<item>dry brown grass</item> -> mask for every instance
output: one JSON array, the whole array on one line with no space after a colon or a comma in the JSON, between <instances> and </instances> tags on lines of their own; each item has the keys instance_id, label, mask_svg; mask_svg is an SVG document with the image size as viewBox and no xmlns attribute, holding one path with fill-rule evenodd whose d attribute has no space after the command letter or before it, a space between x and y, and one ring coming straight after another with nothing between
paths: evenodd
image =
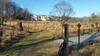
<instances>
[{"instance_id":1,"label":"dry brown grass","mask_svg":"<svg viewBox=\"0 0 100 56\"><path fill-rule=\"evenodd\" d=\"M61 35L63 32L62 33L63 29L61 26L61 23L57 21L23 21L23 24L22 22L24 29L24 30L29 31L44 31L49 32L55 35ZM71 33L77 35L75 34L77 31L77 27L78 29L77 24L80 23L81 23L82 27L81 25L81 30L84 31L83 29L87 30L84 32L89 32L89 29L93 29L91 28L91 24L94 24L95 25L95 23L83 22L75 22L73 23L69 23L69 33ZM17 21L13 21L9 22L9 21L4 24L15 26L15 27L18 31L18 26ZM100 25L99 24L99 26L100 26ZM96 26L94 26L94 27L95 27Z\"/></svg>"}]
</instances>

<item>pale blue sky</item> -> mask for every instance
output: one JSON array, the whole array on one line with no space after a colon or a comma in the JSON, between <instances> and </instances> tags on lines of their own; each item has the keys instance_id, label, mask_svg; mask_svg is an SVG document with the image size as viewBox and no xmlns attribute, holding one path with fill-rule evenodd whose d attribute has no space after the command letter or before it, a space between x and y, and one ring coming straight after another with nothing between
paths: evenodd
<instances>
[{"instance_id":1,"label":"pale blue sky","mask_svg":"<svg viewBox=\"0 0 100 56\"><path fill-rule=\"evenodd\" d=\"M45 15L49 14L49 13L55 4L63 0L13 0L15 3L24 8L26 8L31 12L35 14L41 14ZM100 12L100 0L66 0L66 2L71 4L75 12L75 15L73 16L81 17L85 16L89 16L91 13L96 12Z\"/></svg>"}]
</instances>

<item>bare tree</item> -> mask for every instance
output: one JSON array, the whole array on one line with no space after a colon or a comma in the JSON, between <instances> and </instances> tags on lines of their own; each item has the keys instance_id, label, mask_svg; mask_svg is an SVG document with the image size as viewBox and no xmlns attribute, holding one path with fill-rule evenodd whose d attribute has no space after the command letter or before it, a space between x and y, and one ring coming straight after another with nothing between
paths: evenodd
<instances>
[{"instance_id":1,"label":"bare tree","mask_svg":"<svg viewBox=\"0 0 100 56\"><path fill-rule=\"evenodd\" d=\"M67 1L62 1L58 3L54 6L54 7L52 11L50 12L50 16L53 16L60 17L59 19L58 17L58 21L60 19L62 22L62 20L67 21L72 14L73 16L74 12L72 6L69 4L65 2Z\"/></svg>"},{"instance_id":2,"label":"bare tree","mask_svg":"<svg viewBox=\"0 0 100 56\"><path fill-rule=\"evenodd\" d=\"M6 13L6 4L10 2L12 0L0 0L0 24L2 25L5 19L4 20Z\"/></svg>"},{"instance_id":3,"label":"bare tree","mask_svg":"<svg viewBox=\"0 0 100 56\"><path fill-rule=\"evenodd\" d=\"M74 12L72 6L69 4L65 2L67 1L60 1L60 2L54 5L54 7L50 13L50 19L55 19L53 20L57 19L55 20L60 21L62 26L61 25L62 29L62 34L61 35L63 36L64 23L70 19L70 16L74 14Z\"/></svg>"},{"instance_id":4,"label":"bare tree","mask_svg":"<svg viewBox=\"0 0 100 56\"><path fill-rule=\"evenodd\" d=\"M30 20L32 18L32 14L27 10L20 7L14 2L13 2L10 0L0 0L0 17L3 18L1 17L6 17L7 20L11 19L9 20L15 19L28 20ZM17 17L18 17L18 18L17 19Z\"/></svg>"}]
</instances>

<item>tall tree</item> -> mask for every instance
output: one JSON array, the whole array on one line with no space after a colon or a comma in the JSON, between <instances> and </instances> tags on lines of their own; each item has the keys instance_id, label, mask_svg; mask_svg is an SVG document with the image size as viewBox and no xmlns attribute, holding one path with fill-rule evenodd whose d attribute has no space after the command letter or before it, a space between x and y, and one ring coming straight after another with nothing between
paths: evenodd
<instances>
[{"instance_id":1,"label":"tall tree","mask_svg":"<svg viewBox=\"0 0 100 56\"><path fill-rule=\"evenodd\" d=\"M6 16L6 7L7 9L6 4L12 1L10 0L0 0L0 24L2 25L5 19L4 19Z\"/></svg>"},{"instance_id":2,"label":"tall tree","mask_svg":"<svg viewBox=\"0 0 100 56\"><path fill-rule=\"evenodd\" d=\"M31 20L32 16L32 15L28 10L24 9L19 6L14 2L13 2L10 0L0 0L0 16L2 20L2 17L6 17L7 20L12 19L10 20L14 19L27 20ZM24 13L25 13L25 14L24 15Z\"/></svg>"},{"instance_id":3,"label":"tall tree","mask_svg":"<svg viewBox=\"0 0 100 56\"><path fill-rule=\"evenodd\" d=\"M62 1L60 2L56 4L55 4L53 9L50 13L51 16L55 16L60 17L58 20L60 19L61 20L67 21L72 14L74 14L74 12L72 6L69 4L65 2L67 1Z\"/></svg>"},{"instance_id":4,"label":"tall tree","mask_svg":"<svg viewBox=\"0 0 100 56\"><path fill-rule=\"evenodd\" d=\"M56 4L54 6L51 12L50 13L50 17L54 19L54 21L56 16L57 20L61 22L62 31L62 35L61 33L62 37L63 37L64 30L63 32L64 28L64 23L69 20L72 14L74 14L74 11L71 5L67 3L65 2L67 1L61 1Z\"/></svg>"}]
</instances>

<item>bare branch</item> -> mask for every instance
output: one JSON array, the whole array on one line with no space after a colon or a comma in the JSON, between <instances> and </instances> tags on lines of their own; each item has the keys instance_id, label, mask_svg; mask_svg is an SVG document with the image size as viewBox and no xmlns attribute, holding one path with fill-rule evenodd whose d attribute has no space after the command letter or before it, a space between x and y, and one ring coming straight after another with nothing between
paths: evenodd
<instances>
[{"instance_id":1,"label":"bare branch","mask_svg":"<svg viewBox=\"0 0 100 56\"><path fill-rule=\"evenodd\" d=\"M74 14L74 12L72 6L64 1L60 1L62 2L57 3L54 7L52 11L53 12L49 14L60 17L64 20L65 18L62 17L69 17Z\"/></svg>"}]
</instances>

